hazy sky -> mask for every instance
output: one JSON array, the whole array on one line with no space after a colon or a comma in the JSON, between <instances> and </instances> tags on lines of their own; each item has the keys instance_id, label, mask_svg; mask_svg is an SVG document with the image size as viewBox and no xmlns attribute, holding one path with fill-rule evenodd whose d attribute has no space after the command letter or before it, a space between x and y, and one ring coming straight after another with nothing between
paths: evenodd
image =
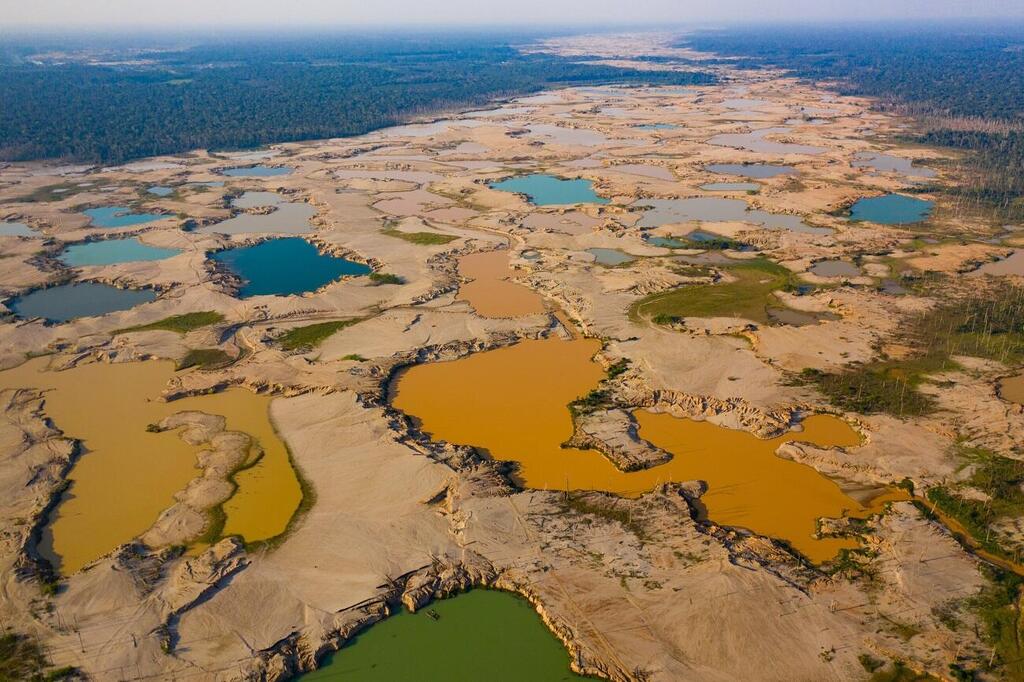
<instances>
[{"instance_id":1,"label":"hazy sky","mask_svg":"<svg viewBox=\"0 0 1024 682\"><path fill-rule=\"evenodd\" d=\"M154 25L173 26L287 25L340 26L359 24L525 24L548 23L571 24L629 24L719 22L724 20L761 21L920 18L997 17L1024 18L1024 0L0 0L0 24L8 26L34 25L55 28L78 26Z\"/></svg>"}]
</instances>

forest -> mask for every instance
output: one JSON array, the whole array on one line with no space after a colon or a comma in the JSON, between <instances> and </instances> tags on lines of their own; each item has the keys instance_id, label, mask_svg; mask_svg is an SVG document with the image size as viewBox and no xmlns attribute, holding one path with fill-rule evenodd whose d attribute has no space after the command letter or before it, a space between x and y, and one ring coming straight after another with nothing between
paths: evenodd
<instances>
[{"instance_id":1,"label":"forest","mask_svg":"<svg viewBox=\"0 0 1024 682\"><path fill-rule=\"evenodd\" d=\"M213 150L245 148L269 143L354 135L407 121L415 116L474 106L559 85L638 83L679 85L714 82L713 76L703 73L648 72L579 63L551 55L521 53L509 43L517 36L400 34L384 36L331 36L315 38L235 38L182 48L136 49L125 43L116 49L93 42L59 52L45 42L0 46L0 90L5 94L0 113L0 161L48 158L112 164L135 158L206 148Z\"/></svg>"},{"instance_id":2,"label":"forest","mask_svg":"<svg viewBox=\"0 0 1024 682\"><path fill-rule=\"evenodd\" d=\"M879 108L914 117L919 125L903 140L948 147L966 152L963 163L965 180L957 198L995 208L1002 218L1016 219L1024 216L1024 25L961 22L954 24L871 24L839 26L778 26L766 31L763 26L702 32L688 37L685 45L735 58L734 64L747 68L782 67L798 77L827 82L841 94L875 97Z\"/></svg>"}]
</instances>

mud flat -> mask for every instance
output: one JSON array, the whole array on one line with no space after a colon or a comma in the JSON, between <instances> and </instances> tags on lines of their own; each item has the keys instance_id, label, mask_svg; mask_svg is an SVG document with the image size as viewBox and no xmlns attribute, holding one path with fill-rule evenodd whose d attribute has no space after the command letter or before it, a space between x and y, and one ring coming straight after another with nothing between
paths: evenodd
<instances>
[{"instance_id":1,"label":"mud flat","mask_svg":"<svg viewBox=\"0 0 1024 682\"><path fill-rule=\"evenodd\" d=\"M600 346L595 340L527 341L502 349L476 354L460 360L415 366L404 372L395 384L394 406L419 419L423 430L437 440L480 447L496 459L518 462L518 476L526 487L551 490L597 490L635 497L663 483L705 480L710 488L702 498L710 520L786 540L807 557L818 562L833 558L840 549L859 546L853 539L815 537L819 517L866 516L879 508L865 507L843 494L838 485L809 467L777 457L774 452L784 443L801 440L823 448L857 446L861 439L848 424L831 416L814 416L803 421L801 431L766 440L714 424L680 419L664 414L636 413L641 436L675 456L668 464L625 474L597 451L564 449L560 445L572 436L573 424L567 405L596 387L604 372L590 359Z\"/></svg>"},{"instance_id":2,"label":"mud flat","mask_svg":"<svg viewBox=\"0 0 1024 682\"><path fill-rule=\"evenodd\" d=\"M509 265L509 254L506 249L467 255L459 259L459 274L470 281L460 284L457 299L467 301L480 316L495 318L509 318L543 313L545 309L542 297L527 287L508 281L513 272Z\"/></svg>"},{"instance_id":3,"label":"mud flat","mask_svg":"<svg viewBox=\"0 0 1024 682\"><path fill-rule=\"evenodd\" d=\"M241 389L167 402L159 397L175 374L172 362L156 361L111 364L93 363L61 371L47 371L48 358L38 358L0 374L0 387L45 390L44 412L66 436L81 441L83 449L69 476L71 484L44 529L40 551L62 574L70 574L145 532L174 501L174 495L197 476L197 448L187 444L174 432L154 432L151 427L174 413L195 410L226 416L227 428L248 433L259 445L250 454L252 466L236 478L240 488L225 507L227 517L223 533L240 535L250 542L268 539L282 533L300 503L302 492L283 445L275 434L268 417L269 398Z\"/></svg>"}]
</instances>

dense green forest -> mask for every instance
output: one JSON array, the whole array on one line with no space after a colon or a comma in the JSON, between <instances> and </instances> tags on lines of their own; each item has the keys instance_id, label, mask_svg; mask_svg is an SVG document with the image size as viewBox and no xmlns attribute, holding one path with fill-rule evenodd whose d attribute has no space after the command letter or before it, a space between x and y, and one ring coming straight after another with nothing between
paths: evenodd
<instances>
[{"instance_id":1,"label":"dense green forest","mask_svg":"<svg viewBox=\"0 0 1024 682\"><path fill-rule=\"evenodd\" d=\"M803 78L831 82L841 94L875 97L880 108L916 117L918 131L907 136L909 140L966 151L964 167L966 179L958 198L998 209L1002 216L1019 219L1024 213L1024 69L1024 24L998 24L962 23L955 24L919 24L776 27L770 30L752 27L703 32L689 37L686 45L736 58L736 65L749 68L782 67Z\"/></svg>"},{"instance_id":2,"label":"dense green forest","mask_svg":"<svg viewBox=\"0 0 1024 682\"><path fill-rule=\"evenodd\" d=\"M513 48L507 35L397 35L387 36L227 40L181 49L110 48L95 42L55 54L52 46L41 43L33 53L31 43L3 46L0 70L0 160L21 160L56 157L91 162L119 162L133 158L205 148L218 149L251 147L265 143L353 135L405 121L416 115L484 104L496 98L518 95L561 84L637 83L678 84L713 82L713 76L700 73L647 72L578 63L550 55L526 55Z\"/></svg>"}]
</instances>

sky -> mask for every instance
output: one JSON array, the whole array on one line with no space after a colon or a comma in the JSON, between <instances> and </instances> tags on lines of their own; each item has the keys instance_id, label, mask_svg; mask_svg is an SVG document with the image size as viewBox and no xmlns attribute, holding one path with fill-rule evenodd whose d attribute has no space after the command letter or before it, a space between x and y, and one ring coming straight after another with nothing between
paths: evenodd
<instances>
[{"instance_id":1,"label":"sky","mask_svg":"<svg viewBox=\"0 0 1024 682\"><path fill-rule=\"evenodd\" d=\"M529 25L533 24L588 25L609 24L623 26L633 25L776 21L832 21L848 19L887 19L1024 18L1024 0L417 0L0 0L0 20L7 27L40 27L58 29L81 27L158 26L295 26L420 25Z\"/></svg>"}]
</instances>

